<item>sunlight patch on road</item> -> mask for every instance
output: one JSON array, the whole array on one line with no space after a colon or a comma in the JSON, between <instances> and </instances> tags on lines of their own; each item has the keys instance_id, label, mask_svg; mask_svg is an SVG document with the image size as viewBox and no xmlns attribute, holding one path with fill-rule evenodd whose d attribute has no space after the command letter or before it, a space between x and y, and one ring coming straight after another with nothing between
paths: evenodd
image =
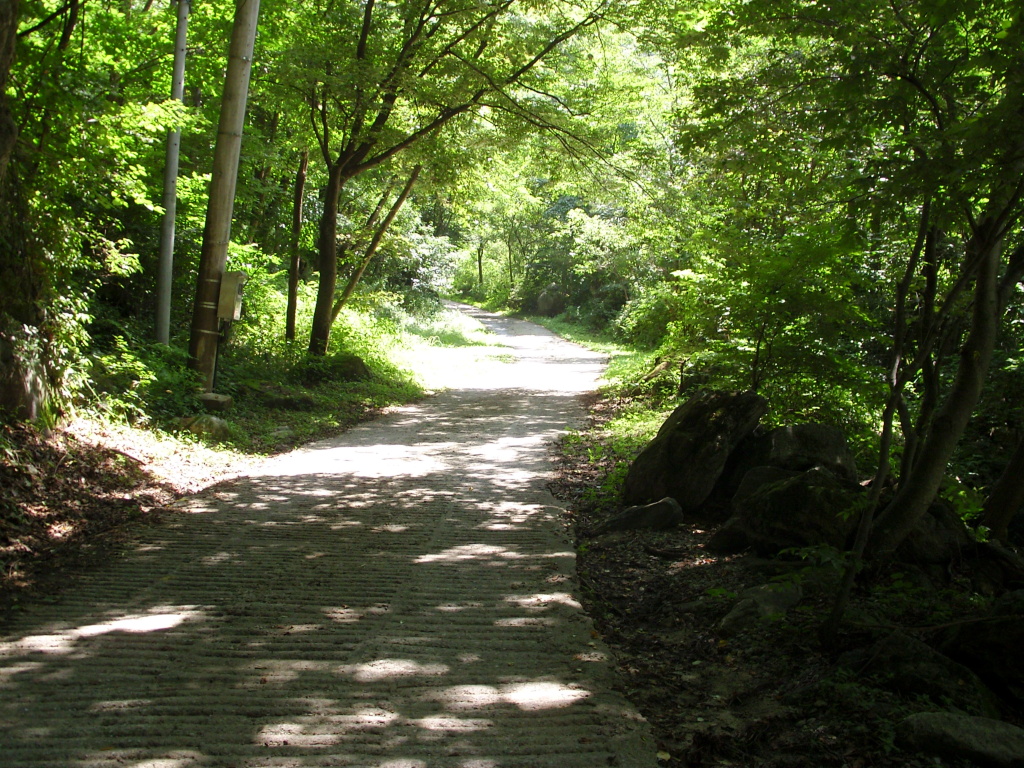
<instances>
[{"instance_id":1,"label":"sunlight patch on road","mask_svg":"<svg viewBox=\"0 0 1024 768\"><path fill-rule=\"evenodd\" d=\"M389 604L382 603L360 608L354 608L347 606L326 607L321 610L332 622L344 624L349 624L358 622L367 616L387 614L390 610Z\"/></svg>"},{"instance_id":2,"label":"sunlight patch on road","mask_svg":"<svg viewBox=\"0 0 1024 768\"><path fill-rule=\"evenodd\" d=\"M484 607L483 603L476 601L471 602L461 603L449 603L436 606L436 610L441 612L448 613L460 612L465 610L474 609L480 609Z\"/></svg>"},{"instance_id":3,"label":"sunlight patch on road","mask_svg":"<svg viewBox=\"0 0 1024 768\"><path fill-rule=\"evenodd\" d=\"M88 707L89 711L94 712L118 712L150 706L153 703L151 699L123 699L119 700L111 700L95 702Z\"/></svg>"},{"instance_id":4,"label":"sunlight patch on road","mask_svg":"<svg viewBox=\"0 0 1024 768\"><path fill-rule=\"evenodd\" d=\"M382 443L373 445L361 445L342 447L334 445L295 451L266 464L263 474L284 477L292 477L325 474L334 477L347 474L360 478L360 482L370 478L426 477L433 474L450 471L451 467L444 459L445 451L443 445L431 444L428 450L422 446ZM335 492L327 490L303 492L307 496L328 496Z\"/></svg>"},{"instance_id":5,"label":"sunlight patch on road","mask_svg":"<svg viewBox=\"0 0 1024 768\"><path fill-rule=\"evenodd\" d=\"M129 764L126 768L184 768L201 764L199 755L193 754L185 757L180 757L147 759L142 761Z\"/></svg>"},{"instance_id":6,"label":"sunlight patch on road","mask_svg":"<svg viewBox=\"0 0 1024 768\"><path fill-rule=\"evenodd\" d=\"M590 691L582 688L549 681L538 681L506 684L500 686L478 685L466 685L452 686L432 697L441 701L448 709L455 710L477 709L502 704L512 704L522 710L529 711L567 707L591 695Z\"/></svg>"},{"instance_id":7,"label":"sunlight patch on road","mask_svg":"<svg viewBox=\"0 0 1024 768\"><path fill-rule=\"evenodd\" d=\"M44 666L42 662L25 662L0 669L0 686L6 683L12 678L25 673L37 671ZM3 645L0 645L0 655L6 655L2 653Z\"/></svg>"},{"instance_id":8,"label":"sunlight patch on road","mask_svg":"<svg viewBox=\"0 0 1024 768\"><path fill-rule=\"evenodd\" d=\"M130 615L95 624L87 625L50 634L30 635L15 641L0 643L0 657L29 652L37 652L60 655L70 653L78 641L111 633L118 632L130 634L142 634L174 628L187 620L203 616L202 612L195 606L172 607L163 606L153 609L151 613Z\"/></svg>"},{"instance_id":9,"label":"sunlight patch on road","mask_svg":"<svg viewBox=\"0 0 1024 768\"><path fill-rule=\"evenodd\" d=\"M316 730L308 730L307 726L300 723L290 722L283 722L264 726L256 735L256 743L267 747L282 746L312 748L322 748L336 745L340 740L339 735L332 733L316 732Z\"/></svg>"},{"instance_id":10,"label":"sunlight patch on road","mask_svg":"<svg viewBox=\"0 0 1024 768\"><path fill-rule=\"evenodd\" d=\"M238 563L239 557L238 553L230 552L219 552L214 554L203 557L200 562L206 566L214 566L233 561Z\"/></svg>"},{"instance_id":11,"label":"sunlight patch on road","mask_svg":"<svg viewBox=\"0 0 1024 768\"><path fill-rule=\"evenodd\" d=\"M522 459L524 453L534 453L538 451L546 451L547 441L547 436L539 433L525 437L504 437L473 448L466 449L466 454L483 458L496 463L516 462Z\"/></svg>"},{"instance_id":12,"label":"sunlight patch on road","mask_svg":"<svg viewBox=\"0 0 1024 768\"><path fill-rule=\"evenodd\" d=\"M467 544L450 548L439 553L423 555L417 558L414 562L422 564L441 562L454 562L501 558L511 560L526 557L517 551L498 546L481 544Z\"/></svg>"},{"instance_id":13,"label":"sunlight patch on road","mask_svg":"<svg viewBox=\"0 0 1024 768\"><path fill-rule=\"evenodd\" d=\"M574 609L582 609L582 605L571 595L565 592L545 594L541 593L530 595L513 595L506 597L505 601L517 605L522 608L533 611L546 610L554 604L558 604L570 607Z\"/></svg>"},{"instance_id":14,"label":"sunlight patch on road","mask_svg":"<svg viewBox=\"0 0 1024 768\"><path fill-rule=\"evenodd\" d=\"M484 730L493 726L493 721L487 719L473 718L463 718L453 715L436 715L408 721L428 731L457 732L468 732Z\"/></svg>"},{"instance_id":15,"label":"sunlight patch on road","mask_svg":"<svg viewBox=\"0 0 1024 768\"><path fill-rule=\"evenodd\" d=\"M487 505L486 511L489 518L475 527L479 529L496 531L505 530L514 530L530 522L536 515L544 513L545 507L538 505L525 505L514 502L500 502L493 504Z\"/></svg>"},{"instance_id":16,"label":"sunlight patch on road","mask_svg":"<svg viewBox=\"0 0 1024 768\"><path fill-rule=\"evenodd\" d=\"M261 746L272 747L280 746L314 748L332 747L347 740L348 734L385 729L405 722L398 713L382 707L368 706L359 708L349 714L315 714L265 725L255 734L254 741ZM317 700L313 702L303 699L300 703L330 706L334 702L330 700Z\"/></svg>"},{"instance_id":17,"label":"sunlight patch on road","mask_svg":"<svg viewBox=\"0 0 1024 768\"><path fill-rule=\"evenodd\" d=\"M536 617L517 617L513 618L498 619L494 621L494 626L501 627L519 627L542 626L553 626L558 623L552 619Z\"/></svg>"},{"instance_id":18,"label":"sunlight patch on road","mask_svg":"<svg viewBox=\"0 0 1024 768\"><path fill-rule=\"evenodd\" d=\"M339 671L344 674L351 675L357 682L370 683L390 679L417 676L438 676L446 674L451 670L444 664L426 664L406 659L381 659L361 664L347 665L340 667Z\"/></svg>"}]
</instances>

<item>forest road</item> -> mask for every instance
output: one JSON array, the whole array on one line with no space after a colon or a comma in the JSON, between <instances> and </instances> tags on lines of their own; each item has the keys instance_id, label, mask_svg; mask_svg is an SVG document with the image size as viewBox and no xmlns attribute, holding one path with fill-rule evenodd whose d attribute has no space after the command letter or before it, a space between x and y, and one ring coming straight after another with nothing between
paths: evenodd
<instances>
[{"instance_id":1,"label":"forest road","mask_svg":"<svg viewBox=\"0 0 1024 768\"><path fill-rule=\"evenodd\" d=\"M550 442L583 414L578 395L592 389L604 363L598 355L558 339L540 327L466 308L499 335L507 351L482 358L478 347L444 350L451 389L338 436L268 460L258 472L180 501L160 526L146 526L121 555L85 575L53 603L34 603L0 631L0 763L4 768L129 766L135 768L363 766L378 768L457 768L655 766L655 747L646 723L612 687L612 662L574 595L574 553L546 484L551 470Z\"/></svg>"}]
</instances>

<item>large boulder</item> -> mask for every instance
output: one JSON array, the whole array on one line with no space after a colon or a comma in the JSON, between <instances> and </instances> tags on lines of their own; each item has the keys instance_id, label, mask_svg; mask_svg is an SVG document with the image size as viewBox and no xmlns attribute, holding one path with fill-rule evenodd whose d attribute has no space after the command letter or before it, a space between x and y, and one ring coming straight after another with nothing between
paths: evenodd
<instances>
[{"instance_id":1,"label":"large boulder","mask_svg":"<svg viewBox=\"0 0 1024 768\"><path fill-rule=\"evenodd\" d=\"M193 417L185 417L179 420L179 427L200 436L207 436L217 441L225 441L231 438L231 425L223 419L207 414L203 414Z\"/></svg>"},{"instance_id":2,"label":"large boulder","mask_svg":"<svg viewBox=\"0 0 1024 768\"><path fill-rule=\"evenodd\" d=\"M855 524L854 516L849 513L861 491L857 486L841 481L824 468L818 467L792 476L784 470L756 468L750 472L756 482L743 482L735 500L733 515L708 543L708 548L717 552L732 552L749 547L764 555L774 554L783 549L825 545L843 550Z\"/></svg>"},{"instance_id":3,"label":"large boulder","mask_svg":"<svg viewBox=\"0 0 1024 768\"><path fill-rule=\"evenodd\" d=\"M855 459L848 447L843 432L834 426L811 423L779 427L761 435L752 435L739 445L731 465L731 478L735 486L751 468L759 466L770 466L791 471L802 472L819 466L827 468L838 478L855 483L858 477Z\"/></svg>"},{"instance_id":4,"label":"large boulder","mask_svg":"<svg viewBox=\"0 0 1024 768\"><path fill-rule=\"evenodd\" d=\"M565 311L566 305L566 296L560 287L556 284L550 284L540 293L537 299L537 311L541 316L550 317L554 317Z\"/></svg>"},{"instance_id":5,"label":"large boulder","mask_svg":"<svg viewBox=\"0 0 1024 768\"><path fill-rule=\"evenodd\" d=\"M967 760L983 768L1024 768L1024 729L1002 721L981 717L955 714L947 712L923 712L911 715L901 722L896 728L897 744L905 750L932 755L948 761Z\"/></svg>"},{"instance_id":6,"label":"large boulder","mask_svg":"<svg viewBox=\"0 0 1024 768\"><path fill-rule=\"evenodd\" d=\"M684 514L698 509L711 493L736 445L753 431L767 409L767 400L753 393L736 393L711 391L698 394L676 409L663 424L657 435L630 466L624 485L623 500L628 505L644 504L668 496L677 500Z\"/></svg>"},{"instance_id":7,"label":"large boulder","mask_svg":"<svg viewBox=\"0 0 1024 768\"><path fill-rule=\"evenodd\" d=\"M610 517L596 527L593 531L593 535L600 535L614 531L635 530L667 530L673 528L682 523L684 517L679 504L669 496L648 505L632 506Z\"/></svg>"},{"instance_id":8,"label":"large boulder","mask_svg":"<svg viewBox=\"0 0 1024 768\"><path fill-rule=\"evenodd\" d=\"M947 655L976 672L993 690L1019 705L1024 705L1024 655L1021 651L1024 646L1024 589L1004 595L996 602L991 615L986 620L959 626L948 638L941 648Z\"/></svg>"},{"instance_id":9,"label":"large boulder","mask_svg":"<svg viewBox=\"0 0 1024 768\"><path fill-rule=\"evenodd\" d=\"M952 562L959 561L963 552L971 548L972 540L967 528L961 519L949 505L940 501L932 505L927 512L917 522L913 530L897 548L897 556L900 561L924 566L937 565L947 567Z\"/></svg>"},{"instance_id":10,"label":"large boulder","mask_svg":"<svg viewBox=\"0 0 1024 768\"><path fill-rule=\"evenodd\" d=\"M900 632L895 632L870 647L844 654L839 661L841 665L872 679L879 685L908 697L925 696L937 706L951 705L966 714L997 717L999 713L997 698L973 671L937 651L921 641Z\"/></svg>"},{"instance_id":11,"label":"large boulder","mask_svg":"<svg viewBox=\"0 0 1024 768\"><path fill-rule=\"evenodd\" d=\"M730 637L757 626L760 622L780 620L803 599L803 590L799 583L791 582L774 582L745 590L742 594L742 598L719 623L718 634L723 637Z\"/></svg>"}]
</instances>

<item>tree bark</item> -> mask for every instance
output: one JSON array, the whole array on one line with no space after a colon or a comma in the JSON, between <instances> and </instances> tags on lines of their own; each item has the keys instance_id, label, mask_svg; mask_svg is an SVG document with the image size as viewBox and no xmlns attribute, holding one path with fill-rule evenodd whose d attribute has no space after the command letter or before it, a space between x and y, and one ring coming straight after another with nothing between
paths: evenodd
<instances>
[{"instance_id":1,"label":"tree bark","mask_svg":"<svg viewBox=\"0 0 1024 768\"><path fill-rule=\"evenodd\" d=\"M317 298L313 317L308 351L311 355L322 356L326 354L329 342L332 309L337 281L338 264L337 227L338 205L340 196L345 180L340 166L335 165L331 170L325 192L324 209L320 219L318 243L318 255L319 277Z\"/></svg>"},{"instance_id":2,"label":"tree bark","mask_svg":"<svg viewBox=\"0 0 1024 768\"><path fill-rule=\"evenodd\" d=\"M353 273L341 295L332 309L332 321L335 319L355 289L372 259L384 235L411 192L421 170L421 166L417 165L413 170L404 188L390 209L384 220L377 229L371 241L365 250L363 260Z\"/></svg>"},{"instance_id":3,"label":"tree bark","mask_svg":"<svg viewBox=\"0 0 1024 768\"><path fill-rule=\"evenodd\" d=\"M991 532L991 536L1003 543L1007 543L1009 525L1024 503L1024 443L1024 439L1021 439L1002 474L993 487L983 507L982 520Z\"/></svg>"},{"instance_id":4,"label":"tree bark","mask_svg":"<svg viewBox=\"0 0 1024 768\"><path fill-rule=\"evenodd\" d=\"M18 137L18 129L9 109L6 95L9 72L14 60L16 47L19 0L0 0L0 185L4 183L7 167Z\"/></svg>"},{"instance_id":5,"label":"tree bark","mask_svg":"<svg viewBox=\"0 0 1024 768\"><path fill-rule=\"evenodd\" d=\"M883 556L895 550L925 513L936 497L948 463L980 396L991 359L999 323L998 276L1003 233L1000 226L991 218L976 225L968 244L965 269L976 263L974 297L970 331L960 353L960 362L953 385L933 417L927 434L921 440L913 466L906 477L901 478L899 491L879 517L872 533L868 549L873 556Z\"/></svg>"},{"instance_id":6,"label":"tree bark","mask_svg":"<svg viewBox=\"0 0 1024 768\"><path fill-rule=\"evenodd\" d=\"M294 190L292 223L291 228L288 289L286 317L286 341L294 341L296 336L297 295L298 289L300 265L300 241L305 183L307 177L309 154L308 150L301 153L298 170L296 174Z\"/></svg>"},{"instance_id":7,"label":"tree bark","mask_svg":"<svg viewBox=\"0 0 1024 768\"><path fill-rule=\"evenodd\" d=\"M202 376L206 391L212 391L220 333L217 311L221 279L224 271L230 234L249 81L259 10L259 0L237 0L215 151L208 206L198 273L189 347L190 366Z\"/></svg>"}]
</instances>

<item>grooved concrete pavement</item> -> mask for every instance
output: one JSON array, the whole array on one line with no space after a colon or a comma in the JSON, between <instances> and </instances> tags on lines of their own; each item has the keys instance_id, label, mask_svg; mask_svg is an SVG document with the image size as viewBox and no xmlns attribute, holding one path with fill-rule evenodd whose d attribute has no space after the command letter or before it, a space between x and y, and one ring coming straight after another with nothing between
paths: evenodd
<instances>
[{"instance_id":1,"label":"grooved concrete pavement","mask_svg":"<svg viewBox=\"0 0 1024 768\"><path fill-rule=\"evenodd\" d=\"M468 310L503 336L509 354L474 361L475 349L446 350L451 390L334 438L268 461L258 473L177 503L186 512L143 534L122 556L85 576L55 604L34 605L0 633L0 766L179 768L218 766L434 768L653 766L655 749L644 721L611 687L611 661L574 596L574 553L558 519L561 511L546 490L550 441L582 414L577 395L593 388L603 363L599 356L557 339L537 326Z\"/></svg>"}]
</instances>

